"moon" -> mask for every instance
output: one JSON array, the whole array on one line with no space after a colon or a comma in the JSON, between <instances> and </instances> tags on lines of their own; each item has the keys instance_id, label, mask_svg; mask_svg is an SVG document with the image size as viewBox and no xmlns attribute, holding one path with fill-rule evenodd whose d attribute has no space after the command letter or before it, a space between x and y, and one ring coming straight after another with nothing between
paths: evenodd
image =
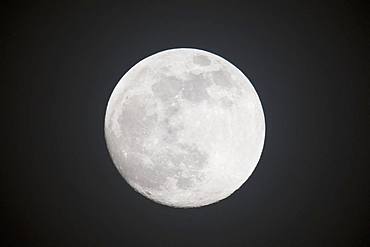
<instances>
[{"instance_id":1,"label":"moon","mask_svg":"<svg viewBox=\"0 0 370 247\"><path fill-rule=\"evenodd\" d=\"M205 206L219 201L231 195L250 177L261 156L265 137L265 120L261 102L252 84L240 70L220 56L203 50L188 48L177 48L159 52L142 60L131 68L120 80L112 92L107 106L105 118L105 136L108 149L112 159L119 172L132 188L144 196L158 203L172 207L187 208Z\"/></svg>"}]
</instances>

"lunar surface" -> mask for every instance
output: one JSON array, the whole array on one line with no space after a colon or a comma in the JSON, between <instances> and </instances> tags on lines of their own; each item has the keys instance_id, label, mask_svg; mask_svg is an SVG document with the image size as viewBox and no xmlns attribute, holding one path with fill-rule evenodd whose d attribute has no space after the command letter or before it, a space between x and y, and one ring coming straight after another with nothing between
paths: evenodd
<instances>
[{"instance_id":1,"label":"lunar surface","mask_svg":"<svg viewBox=\"0 0 370 247\"><path fill-rule=\"evenodd\" d=\"M220 56L198 49L181 48L162 51L144 59L131 68L116 85L108 103L105 119L105 134L108 150L116 167L131 187L144 196L158 203L174 207L198 207L214 203L227 197L239 188L250 176L258 163L263 147L265 135L265 122L262 106L258 96L251 83L241 71Z\"/></svg>"}]
</instances>

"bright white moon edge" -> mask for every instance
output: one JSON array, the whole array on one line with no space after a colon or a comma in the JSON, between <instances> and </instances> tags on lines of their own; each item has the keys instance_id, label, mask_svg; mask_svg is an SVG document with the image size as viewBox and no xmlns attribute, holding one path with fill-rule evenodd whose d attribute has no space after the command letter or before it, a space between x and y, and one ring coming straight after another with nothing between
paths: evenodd
<instances>
[{"instance_id":1,"label":"bright white moon edge","mask_svg":"<svg viewBox=\"0 0 370 247\"><path fill-rule=\"evenodd\" d=\"M265 121L262 106L257 93L248 79L239 69L221 57L203 50L188 48L177 48L163 51L148 57L136 64L123 76L114 89L108 103L105 119L105 136L109 152L116 167L131 187L149 199L164 205L183 208L205 206L226 198L239 188L253 172L261 156L265 135Z\"/></svg>"}]
</instances>

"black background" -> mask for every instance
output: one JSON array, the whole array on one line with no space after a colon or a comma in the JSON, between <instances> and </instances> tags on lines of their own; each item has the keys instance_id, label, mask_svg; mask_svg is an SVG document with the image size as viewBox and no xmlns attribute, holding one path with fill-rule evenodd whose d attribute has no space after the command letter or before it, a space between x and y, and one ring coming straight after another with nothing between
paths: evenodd
<instances>
[{"instance_id":1,"label":"black background","mask_svg":"<svg viewBox=\"0 0 370 247\"><path fill-rule=\"evenodd\" d=\"M369 96L369 29L368 6L352 1L279 1L267 3L244 1L156 1L114 2L86 0L70 2L36 1L1 3L1 37L0 50L4 143L1 167L1 246L347 246L369 246L369 183L367 179L369 168L368 152ZM153 203L132 190L121 177L111 161L105 145L103 128L106 104L116 83L129 68L145 57L159 51L177 47L195 47L219 54L237 66L250 78L261 98L266 118L266 137L264 150L260 162L252 176L240 189L227 199L212 205L196 209L174 209Z\"/></svg>"}]
</instances>

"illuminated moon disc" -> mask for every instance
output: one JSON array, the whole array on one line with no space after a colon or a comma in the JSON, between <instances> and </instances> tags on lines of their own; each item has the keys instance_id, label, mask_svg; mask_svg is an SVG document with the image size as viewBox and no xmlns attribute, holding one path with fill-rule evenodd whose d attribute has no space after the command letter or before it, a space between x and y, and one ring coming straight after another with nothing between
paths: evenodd
<instances>
[{"instance_id":1,"label":"illuminated moon disc","mask_svg":"<svg viewBox=\"0 0 370 247\"><path fill-rule=\"evenodd\" d=\"M105 134L108 150L116 167L124 178L137 192L158 203L174 207L198 207L214 203L227 197L239 188L253 172L260 158L264 143L265 133L265 123L263 109L258 96L251 83L240 70L220 56L199 49L180 48L162 51L144 59L131 68L121 79L114 89L108 103L105 119Z\"/></svg>"}]
</instances>

